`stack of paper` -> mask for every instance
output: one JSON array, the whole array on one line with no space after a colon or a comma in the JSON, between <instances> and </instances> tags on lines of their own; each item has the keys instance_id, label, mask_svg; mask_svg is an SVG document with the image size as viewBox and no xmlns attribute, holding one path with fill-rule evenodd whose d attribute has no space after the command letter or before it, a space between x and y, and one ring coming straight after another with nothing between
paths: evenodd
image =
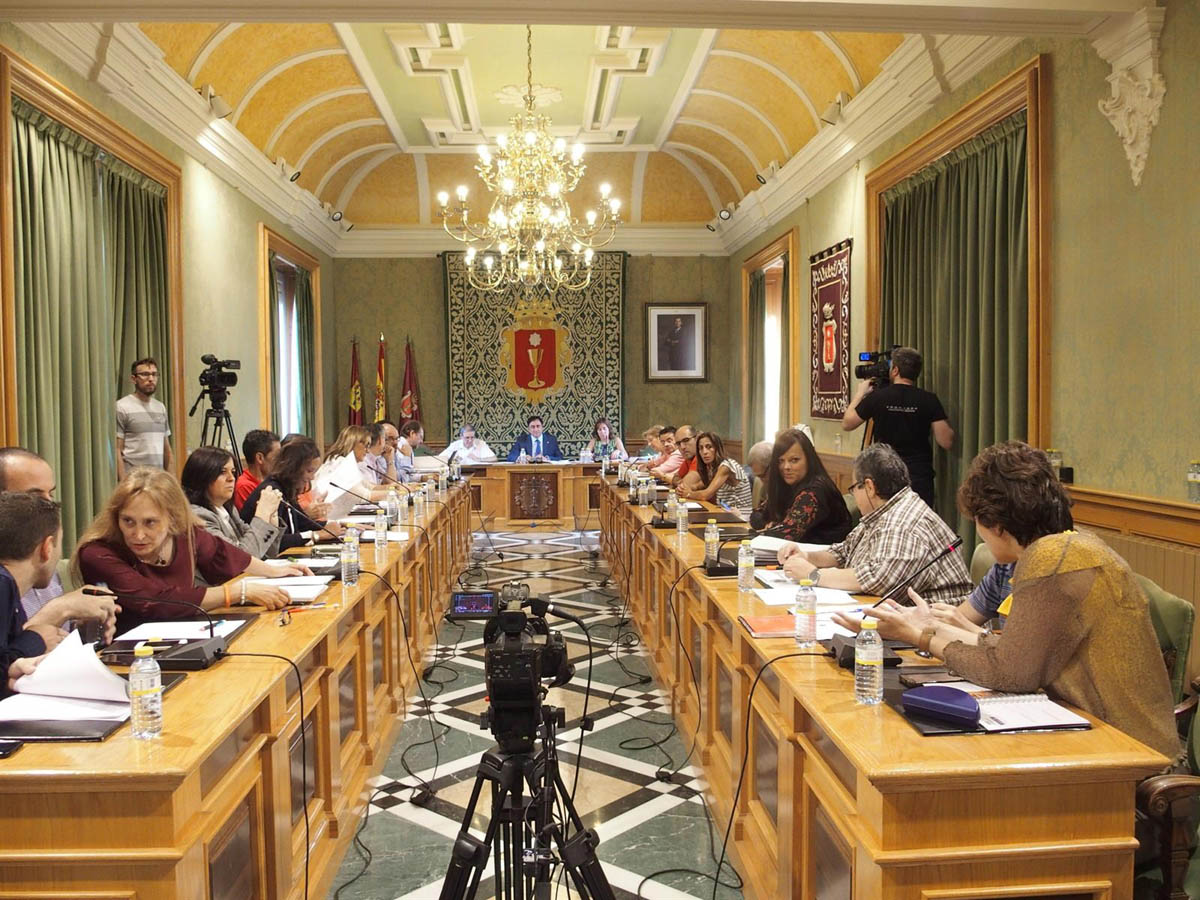
<instances>
[{"instance_id":1,"label":"stack of paper","mask_svg":"<svg viewBox=\"0 0 1200 900\"><path fill-rule=\"evenodd\" d=\"M311 570L328 569L334 568L340 564L340 560L336 557L291 557L264 561L268 564L281 567L288 566L305 566Z\"/></svg>"},{"instance_id":2,"label":"stack of paper","mask_svg":"<svg viewBox=\"0 0 1200 900\"><path fill-rule=\"evenodd\" d=\"M250 578L246 580L250 583L267 583L284 591L293 600L312 600L324 592L333 577L332 575L312 575L308 576L298 575L272 578Z\"/></svg>"},{"instance_id":3,"label":"stack of paper","mask_svg":"<svg viewBox=\"0 0 1200 900\"><path fill-rule=\"evenodd\" d=\"M758 535L752 539L752 549L776 552L785 544L794 543L781 538L765 535ZM824 544L796 543L800 550L805 553L827 551L830 545Z\"/></svg>"},{"instance_id":4,"label":"stack of paper","mask_svg":"<svg viewBox=\"0 0 1200 900\"><path fill-rule=\"evenodd\" d=\"M123 721L129 716L128 683L99 662L92 645L83 645L78 631L73 631L43 659L33 673L19 678L13 686L17 693L0 702L0 721L58 721L93 720Z\"/></svg>"},{"instance_id":5,"label":"stack of paper","mask_svg":"<svg viewBox=\"0 0 1200 900\"><path fill-rule=\"evenodd\" d=\"M817 595L818 608L840 609L844 611L857 610L863 605L845 590L819 587L813 587ZM757 588L753 591L766 606L789 606L795 605L796 585L784 587Z\"/></svg>"},{"instance_id":6,"label":"stack of paper","mask_svg":"<svg viewBox=\"0 0 1200 900\"><path fill-rule=\"evenodd\" d=\"M393 531L389 530L387 534L387 540L390 542L402 542L409 540L409 533L406 531ZM363 542L370 543L374 541L375 537L375 533L373 529L369 529L362 532L361 539Z\"/></svg>"},{"instance_id":7,"label":"stack of paper","mask_svg":"<svg viewBox=\"0 0 1200 900\"><path fill-rule=\"evenodd\" d=\"M209 637L209 622L205 620L146 622L120 635L121 640L145 641L150 640L203 640ZM227 637L235 632L242 623L236 620L218 619L213 622L213 634L217 637Z\"/></svg>"}]
</instances>

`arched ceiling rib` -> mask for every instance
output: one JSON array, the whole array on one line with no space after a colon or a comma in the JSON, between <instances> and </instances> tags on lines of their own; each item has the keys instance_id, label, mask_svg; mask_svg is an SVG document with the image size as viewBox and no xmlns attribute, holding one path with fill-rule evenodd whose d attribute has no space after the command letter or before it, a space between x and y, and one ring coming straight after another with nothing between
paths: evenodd
<instances>
[{"instance_id":1,"label":"arched ceiling rib","mask_svg":"<svg viewBox=\"0 0 1200 900\"><path fill-rule=\"evenodd\" d=\"M500 103L494 92L524 79L524 34L510 26L443 23L354 25L213 22L180 24L146 23L140 28L162 50L164 62L195 90L208 83L234 110L228 121L273 162L281 157L302 171L296 185L345 212L347 219L370 228L437 223L436 192L467 184L474 215L485 216L490 200L473 170L478 132L428 124L453 123L464 107L477 111L465 128L483 127L489 135L505 129L513 108ZM609 182L627 221L654 224L707 222L716 211L759 187L754 175L772 162L784 165L822 128L818 115L841 91L852 98L874 79L903 35L758 30L705 32L696 29L630 30L631 45L597 49L593 26L534 26L534 81L558 91L559 98L541 109L568 138L590 142L586 173L575 195L579 214L596 203L599 184ZM418 31L441 42L428 50L430 64L454 83L404 68L396 39ZM595 123L596 109L605 109L604 123ZM613 72L621 73L619 91L612 84ZM654 65L643 65L645 53L653 54Z\"/></svg>"}]
</instances>

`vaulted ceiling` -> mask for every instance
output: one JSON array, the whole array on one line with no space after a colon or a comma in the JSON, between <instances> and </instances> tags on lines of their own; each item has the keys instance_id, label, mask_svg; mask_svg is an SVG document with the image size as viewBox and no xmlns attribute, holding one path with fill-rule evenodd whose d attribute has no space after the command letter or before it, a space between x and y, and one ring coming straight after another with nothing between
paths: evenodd
<instances>
[{"instance_id":1,"label":"vaulted ceiling","mask_svg":"<svg viewBox=\"0 0 1200 900\"><path fill-rule=\"evenodd\" d=\"M464 183L476 193L483 190L474 173L475 145L505 130L524 90L526 71L524 25L155 23L140 25L177 75L199 91L210 86L232 109L228 120L273 162L282 160L300 172L297 183L360 227L381 228L437 223L435 194ZM902 43L903 35L791 31L756 31L541 25L533 28L533 79L542 111L552 118L557 134L588 146L588 172L576 193L590 198L605 180L624 201L626 220L645 225L703 223L759 186L755 176L790 160L822 128L821 114L839 95L852 99L878 75L883 60Z\"/></svg>"}]
</instances>

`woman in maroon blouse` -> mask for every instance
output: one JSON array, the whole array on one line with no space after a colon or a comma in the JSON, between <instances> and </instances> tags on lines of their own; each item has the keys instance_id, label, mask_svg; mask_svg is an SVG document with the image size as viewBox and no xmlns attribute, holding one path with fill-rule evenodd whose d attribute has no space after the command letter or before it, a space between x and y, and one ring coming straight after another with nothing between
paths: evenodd
<instances>
[{"instance_id":1,"label":"woman in maroon blouse","mask_svg":"<svg viewBox=\"0 0 1200 900\"><path fill-rule=\"evenodd\" d=\"M289 603L285 591L265 583L248 583L244 588L224 583L241 574L266 577L309 573L301 566L271 566L207 531L197 523L179 483L169 472L151 468L135 468L116 489L106 505L80 538L74 560L76 570L87 583L102 583L122 597L116 632L121 633L145 621L195 617L182 603L208 610L244 602L275 610Z\"/></svg>"},{"instance_id":2,"label":"woman in maroon blouse","mask_svg":"<svg viewBox=\"0 0 1200 900\"><path fill-rule=\"evenodd\" d=\"M751 518L754 528L769 528L778 536L791 541L824 544L832 544L844 539L852 527L850 514L840 493L826 471L814 447L806 435L797 429L788 429L779 434L773 446L771 461L767 471L766 497L763 504Z\"/></svg>"}]
</instances>

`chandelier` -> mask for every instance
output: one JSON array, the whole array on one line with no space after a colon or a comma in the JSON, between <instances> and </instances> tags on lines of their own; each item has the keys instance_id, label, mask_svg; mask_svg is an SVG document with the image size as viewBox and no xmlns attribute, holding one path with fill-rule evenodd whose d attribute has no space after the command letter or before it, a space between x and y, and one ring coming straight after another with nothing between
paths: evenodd
<instances>
[{"instance_id":1,"label":"chandelier","mask_svg":"<svg viewBox=\"0 0 1200 900\"><path fill-rule=\"evenodd\" d=\"M583 144L575 143L568 153L566 140L550 136L551 118L536 113L532 77L532 28L527 25L527 83L523 111L510 118L511 132L497 136L494 149L479 144L476 171L493 198L486 222L471 222L467 186L456 187L457 206L451 210L449 193L442 191L437 195L445 232L466 245L465 262L469 283L478 290L495 291L517 286L527 290L540 286L553 293L562 288L578 292L591 282L594 251L612 241L619 221L620 200L612 196L609 184L600 184L598 209L587 209L581 220L573 213L567 199L585 172Z\"/></svg>"}]
</instances>

